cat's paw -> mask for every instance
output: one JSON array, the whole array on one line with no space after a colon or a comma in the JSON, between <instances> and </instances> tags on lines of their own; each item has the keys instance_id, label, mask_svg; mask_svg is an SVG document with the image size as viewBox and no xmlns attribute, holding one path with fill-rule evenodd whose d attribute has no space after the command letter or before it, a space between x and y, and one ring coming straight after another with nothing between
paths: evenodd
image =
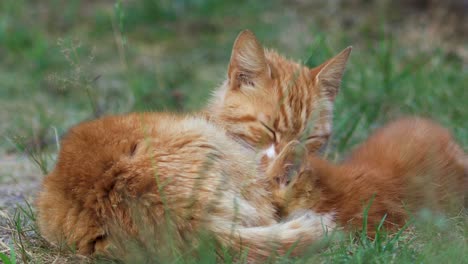
<instances>
[{"instance_id":1,"label":"cat's paw","mask_svg":"<svg viewBox=\"0 0 468 264\"><path fill-rule=\"evenodd\" d=\"M266 175L274 189L280 189L286 187L299 171L303 162L304 158L304 146L302 146L298 140L294 140L283 146L278 155L269 161L266 171Z\"/></svg>"},{"instance_id":2,"label":"cat's paw","mask_svg":"<svg viewBox=\"0 0 468 264\"><path fill-rule=\"evenodd\" d=\"M295 212L290 215L289 220L293 224L296 222L301 224L302 226L311 228L311 229L320 231L320 229L325 232L332 229L336 227L335 217L333 213L320 214L315 212L311 210L301 210Z\"/></svg>"}]
</instances>

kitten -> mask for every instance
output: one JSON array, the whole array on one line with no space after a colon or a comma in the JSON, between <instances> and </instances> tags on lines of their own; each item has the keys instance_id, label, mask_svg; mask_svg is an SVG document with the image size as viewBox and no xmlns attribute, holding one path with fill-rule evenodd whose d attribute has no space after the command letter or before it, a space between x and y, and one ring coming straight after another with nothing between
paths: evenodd
<instances>
[{"instance_id":1,"label":"kitten","mask_svg":"<svg viewBox=\"0 0 468 264\"><path fill-rule=\"evenodd\" d=\"M325 142L331 130L332 103L338 89L350 48L316 68L311 69L289 61L272 51L265 51L251 31L243 31L235 42L228 71L228 79L217 91L210 105L202 115L178 115L166 113L147 113L111 116L80 124L72 128L63 139L55 168L45 179L37 200L39 229L44 237L52 243L72 246L81 254L109 254L108 249L114 248L114 252L126 252L129 243L119 240L119 236L134 238L144 248L153 249L164 255L173 247L167 246L171 240L177 249L185 250L197 244L197 235L202 229L211 232L219 243L239 251L248 248L248 260L262 260L269 256L273 247L281 255L294 245L293 255L323 236L324 226L334 226L333 222L311 213L307 213L285 222L278 222L267 181L258 164L258 152L265 153L261 164L268 164L285 141L306 136L312 151ZM166 230L173 230L172 235L164 235ZM317 120L313 119L313 112L318 112ZM314 124L312 131L306 128Z\"/></svg>"},{"instance_id":2,"label":"kitten","mask_svg":"<svg viewBox=\"0 0 468 264\"><path fill-rule=\"evenodd\" d=\"M314 155L308 155L298 174L287 187L275 186L275 199L283 215L290 215L297 211L307 209L321 214L328 213L333 214L337 222L353 230L362 226L364 207L369 206L367 218L368 234L372 236L383 217L386 216L384 226L390 229L401 226L407 221L409 213L422 208L428 208L439 211L457 210L468 189L468 160L466 155L453 139L449 131L430 120L414 117L397 120L379 129L354 151L348 159L339 164L334 164ZM286 159L294 146L280 155L279 159Z\"/></svg>"}]
</instances>

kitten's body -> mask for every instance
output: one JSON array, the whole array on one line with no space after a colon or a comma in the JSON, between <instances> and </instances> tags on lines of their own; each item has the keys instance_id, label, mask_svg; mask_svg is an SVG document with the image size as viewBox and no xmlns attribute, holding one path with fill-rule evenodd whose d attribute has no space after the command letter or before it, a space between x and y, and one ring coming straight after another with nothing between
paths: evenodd
<instances>
[{"instance_id":1,"label":"kitten's body","mask_svg":"<svg viewBox=\"0 0 468 264\"><path fill-rule=\"evenodd\" d=\"M350 49L346 50L317 68L311 70L299 64L288 61L273 52L266 53L251 32L243 31L235 42L228 73L228 78L214 98L204 117L163 114L135 114L105 118L80 124L70 130L62 143L56 167L46 178L38 198L38 223L42 234L48 241L75 246L80 254L103 253L110 243L120 251L126 251L126 242L112 243L120 232L137 239L144 247L161 247L174 239L178 249L191 246L200 231L207 230L222 244L238 250L249 248L249 260L259 260L269 256L275 247L281 255L299 239L293 254L322 237L324 226L333 226L332 222L310 213L283 223L277 221L266 178L259 168L257 153L273 146L273 154L261 160L264 165L273 161L274 154L283 147L283 142L300 137L311 137L314 152L325 141L331 131L331 106L339 84ZM314 122L312 131L307 129L308 123L316 111L321 118ZM173 237L160 234L167 226L173 226ZM323 100L330 106L322 110L319 105ZM286 96L280 91L287 91L294 86L291 94Z\"/></svg>"},{"instance_id":2,"label":"kitten's body","mask_svg":"<svg viewBox=\"0 0 468 264\"><path fill-rule=\"evenodd\" d=\"M386 214L385 227L400 227L406 222L409 212L422 208L429 208L435 210L444 210L458 208L468 190L468 166L466 156L447 130L432 121L420 118L405 118L394 122L378 130L366 141L351 153L350 157L340 164L336 165L314 155L309 155L300 173L289 186L276 192L279 204L284 214L289 214L302 209L309 209L319 213L333 213L338 223L354 229L362 226L364 208L370 205L367 217L369 234L372 235L382 219Z\"/></svg>"}]
</instances>

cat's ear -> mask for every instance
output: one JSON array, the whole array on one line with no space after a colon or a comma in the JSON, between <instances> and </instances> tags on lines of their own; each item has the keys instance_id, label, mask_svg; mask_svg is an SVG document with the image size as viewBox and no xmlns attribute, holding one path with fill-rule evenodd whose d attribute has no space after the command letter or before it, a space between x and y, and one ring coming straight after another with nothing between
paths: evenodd
<instances>
[{"instance_id":1,"label":"cat's ear","mask_svg":"<svg viewBox=\"0 0 468 264\"><path fill-rule=\"evenodd\" d=\"M240 33L235 41L232 52L228 72L228 76L231 88L235 89L240 87L242 84L252 85L266 73L268 72L268 67L265 56L263 47L252 32L248 30L245 30Z\"/></svg>"},{"instance_id":2,"label":"cat's ear","mask_svg":"<svg viewBox=\"0 0 468 264\"><path fill-rule=\"evenodd\" d=\"M315 77L315 82L328 98L333 101L335 98L339 90L341 81L343 76L347 61L352 49L351 45L339 53L339 54L328 60L322 64L312 69L311 72Z\"/></svg>"}]
</instances>

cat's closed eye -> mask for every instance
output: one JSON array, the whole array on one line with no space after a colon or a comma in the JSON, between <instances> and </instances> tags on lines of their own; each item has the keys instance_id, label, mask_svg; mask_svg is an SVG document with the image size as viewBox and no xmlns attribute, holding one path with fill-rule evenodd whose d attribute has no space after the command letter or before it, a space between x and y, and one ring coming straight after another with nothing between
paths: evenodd
<instances>
[{"instance_id":1,"label":"cat's closed eye","mask_svg":"<svg viewBox=\"0 0 468 264\"><path fill-rule=\"evenodd\" d=\"M278 141L277 140L277 136L275 131L269 126L264 123L265 122L260 121L260 122L262 125L269 133L274 142Z\"/></svg>"}]
</instances>

